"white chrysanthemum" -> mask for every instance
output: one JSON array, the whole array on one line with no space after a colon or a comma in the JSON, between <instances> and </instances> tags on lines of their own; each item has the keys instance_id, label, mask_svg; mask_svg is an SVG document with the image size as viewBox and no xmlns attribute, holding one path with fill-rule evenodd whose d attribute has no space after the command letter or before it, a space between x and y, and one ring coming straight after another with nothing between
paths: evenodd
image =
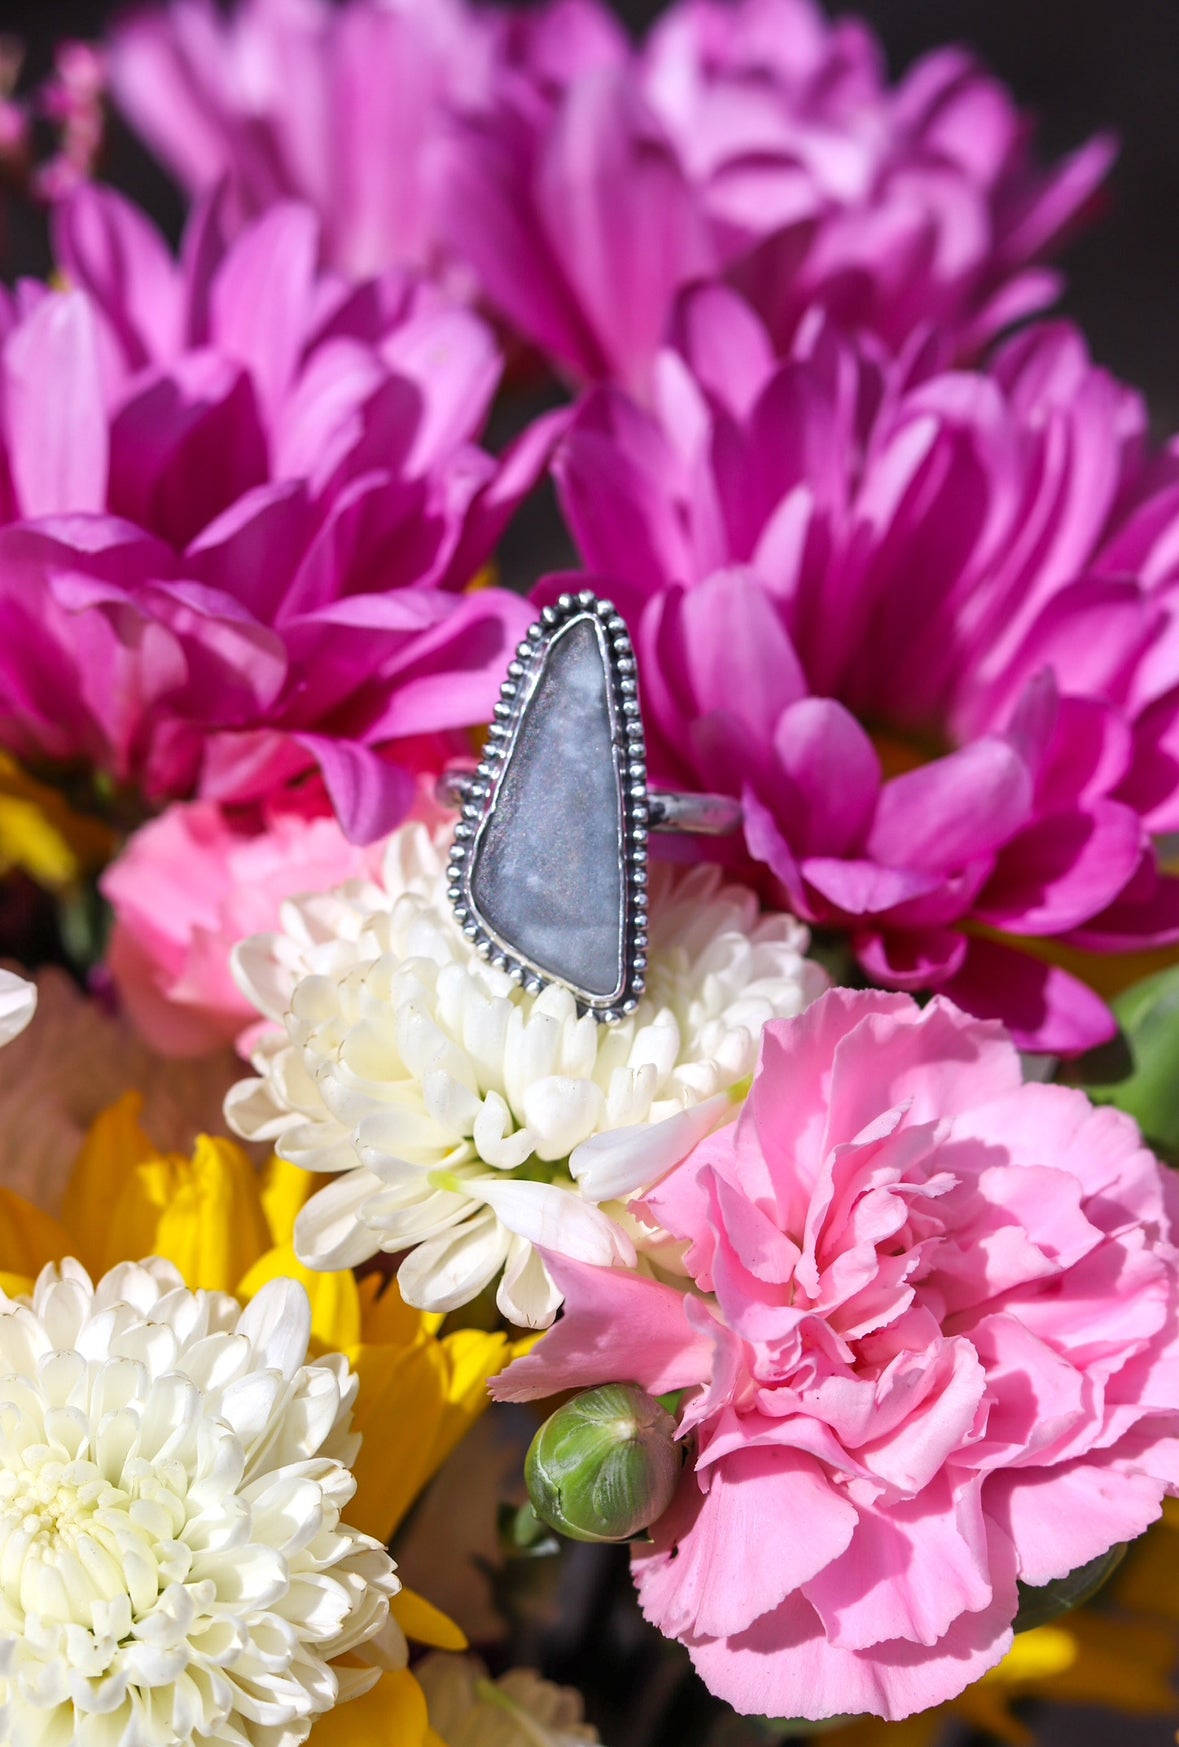
<instances>
[{"instance_id":1,"label":"white chrysanthemum","mask_svg":"<svg viewBox=\"0 0 1179 1747\"><path fill-rule=\"evenodd\" d=\"M477 1657L435 1653L427 1657L414 1669L427 1699L430 1727L450 1747L577 1747L600 1740L597 1731L583 1720L583 1701L578 1691L547 1682L530 1669L514 1669L492 1682L485 1666Z\"/></svg>"},{"instance_id":2,"label":"white chrysanthemum","mask_svg":"<svg viewBox=\"0 0 1179 1747\"><path fill-rule=\"evenodd\" d=\"M578 1013L572 995L556 986L532 997L471 950L447 903L444 854L422 826L395 832L386 854L382 886L361 881L283 906L283 932L255 937L237 949L235 967L241 988L279 1028L264 1035L252 1060L261 1077L233 1088L225 1109L232 1127L311 1171L343 1174L308 1202L295 1233L300 1258L318 1268L351 1267L378 1252L408 1252L398 1275L404 1297L419 1308L446 1312L471 1300L503 1270L497 1301L518 1325L546 1327L560 1303L533 1244L597 1265L633 1260L632 1242L600 1206L646 1189L732 1109L732 1091L752 1073L765 1021L799 1013L826 985L822 970L804 957L808 934L791 916L760 914L754 896L708 868L652 868L648 989L634 1015L608 1027Z\"/></svg>"},{"instance_id":3,"label":"white chrysanthemum","mask_svg":"<svg viewBox=\"0 0 1179 1747\"><path fill-rule=\"evenodd\" d=\"M0 1047L19 1035L29 1024L36 1007L37 993L35 985L13 972L0 968Z\"/></svg>"},{"instance_id":4,"label":"white chrysanthemum","mask_svg":"<svg viewBox=\"0 0 1179 1747\"><path fill-rule=\"evenodd\" d=\"M376 1673L332 1667L333 1659L365 1643L391 1665L404 1660L404 1641L389 1616L388 1597L400 1587L385 1549L340 1521L355 1488L349 1468L360 1441L348 1431L357 1378L338 1354L306 1363L311 1314L305 1291L290 1279L267 1285L244 1311L228 1294L188 1291L170 1263L120 1265L95 1284L76 1261L43 1271L30 1299L0 1298L0 1741L20 1747L293 1747L337 1700L364 1689Z\"/></svg>"}]
</instances>

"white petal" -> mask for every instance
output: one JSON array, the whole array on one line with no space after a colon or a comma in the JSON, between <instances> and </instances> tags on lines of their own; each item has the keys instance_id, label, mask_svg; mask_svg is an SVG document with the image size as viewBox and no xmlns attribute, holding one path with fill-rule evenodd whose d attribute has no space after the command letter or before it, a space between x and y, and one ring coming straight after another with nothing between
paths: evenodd
<instances>
[{"instance_id":1,"label":"white petal","mask_svg":"<svg viewBox=\"0 0 1179 1747\"><path fill-rule=\"evenodd\" d=\"M37 1004L37 990L34 984L11 972L0 968L0 1045L6 1044L21 1033L30 1022Z\"/></svg>"},{"instance_id":2,"label":"white petal","mask_svg":"<svg viewBox=\"0 0 1179 1747\"><path fill-rule=\"evenodd\" d=\"M602 1210L583 1201L575 1191L552 1184L483 1178L469 1185L470 1193L479 1195L495 1212L504 1227L533 1244L583 1262L606 1267L617 1261L633 1266L635 1255L630 1241Z\"/></svg>"},{"instance_id":3,"label":"white petal","mask_svg":"<svg viewBox=\"0 0 1179 1747\"><path fill-rule=\"evenodd\" d=\"M642 1125L594 1135L580 1144L569 1156L569 1170L588 1198L596 1203L625 1198L654 1185L704 1138L735 1111L730 1095L725 1092L652 1125Z\"/></svg>"}]
</instances>

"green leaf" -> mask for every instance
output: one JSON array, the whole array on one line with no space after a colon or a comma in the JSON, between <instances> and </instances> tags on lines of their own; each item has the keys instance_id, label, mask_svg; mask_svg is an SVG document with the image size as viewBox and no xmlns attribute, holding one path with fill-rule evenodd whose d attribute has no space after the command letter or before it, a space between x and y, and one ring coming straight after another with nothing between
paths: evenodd
<instances>
[{"instance_id":1,"label":"green leaf","mask_svg":"<svg viewBox=\"0 0 1179 1747\"><path fill-rule=\"evenodd\" d=\"M1044 1625L1071 1611L1092 1597L1118 1567L1127 1549L1126 1543L1120 1543L1062 1578L1041 1586L1032 1586L1018 1583L1019 1607L1014 1623L1015 1632L1020 1632Z\"/></svg>"},{"instance_id":2,"label":"green leaf","mask_svg":"<svg viewBox=\"0 0 1179 1747\"><path fill-rule=\"evenodd\" d=\"M1085 1086L1094 1102L1113 1105L1135 1117L1148 1140L1171 1160L1179 1160L1179 964L1126 989L1112 1003L1131 1055L1132 1070L1126 1077Z\"/></svg>"}]
</instances>

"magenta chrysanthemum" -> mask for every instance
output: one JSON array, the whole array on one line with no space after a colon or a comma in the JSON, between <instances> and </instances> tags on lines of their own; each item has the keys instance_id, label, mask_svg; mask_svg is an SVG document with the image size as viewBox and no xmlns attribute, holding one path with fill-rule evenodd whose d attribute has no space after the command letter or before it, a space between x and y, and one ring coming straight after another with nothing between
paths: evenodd
<instances>
[{"instance_id":1,"label":"magenta chrysanthemum","mask_svg":"<svg viewBox=\"0 0 1179 1747\"><path fill-rule=\"evenodd\" d=\"M458 0L409 0L392 6L379 0L244 0L228 15L211 0L179 0L168 7L138 9L115 27L109 54L112 89L129 118L190 193L204 193L225 179L231 223L241 224L285 197L311 204L322 221L327 261L351 275L365 276L393 267L435 268L439 263L440 179L448 113L465 95L482 93L490 77L492 44L485 16Z\"/></svg>"},{"instance_id":2,"label":"magenta chrysanthemum","mask_svg":"<svg viewBox=\"0 0 1179 1747\"><path fill-rule=\"evenodd\" d=\"M787 345L804 310L817 305L896 348L914 331L937 326L967 353L1011 321L1053 300L1057 276L1036 265L1086 205L1109 165L1110 142L1097 139L1051 173L1038 169L1028 148L1028 128L1005 89L960 50L936 51L890 87L880 45L865 23L829 20L808 0L683 0L664 14L641 49L632 49L604 7L567 0L543 11L502 56L489 101L464 106L449 163L444 221L456 252L471 264L487 298L517 329L576 379L615 379L642 393L682 289L700 279L725 277L754 302L779 346Z\"/></svg>"},{"instance_id":3,"label":"magenta chrysanthemum","mask_svg":"<svg viewBox=\"0 0 1179 1747\"><path fill-rule=\"evenodd\" d=\"M58 246L68 290L26 284L0 300L0 742L28 761L89 762L154 802L173 797L248 800L319 764L348 832L371 838L405 814L413 795L412 767L423 739L483 720L527 609L494 588L465 594L515 502L542 466L548 437L537 426L499 463L474 445L501 369L495 343L480 321L401 278L351 285L319 270L317 222L309 209L282 204L225 246L216 201L197 209L178 264L140 213L108 192L85 188L58 210Z\"/></svg>"},{"instance_id":4,"label":"magenta chrysanthemum","mask_svg":"<svg viewBox=\"0 0 1179 1747\"><path fill-rule=\"evenodd\" d=\"M1110 142L1097 139L1053 171L1039 170L1028 147L1028 129L1005 89L958 49L930 54L890 87L879 42L860 21L829 21L807 0L681 0L637 49L599 0L558 0L531 13L426 0L391 7L378 0L243 0L226 19L209 0L178 0L137 13L113 38L112 81L127 114L191 190L228 174L237 211L255 213L283 194L310 200L323 215L331 260L353 272L404 262L472 271L478 290L526 339L580 380L618 379L641 389L683 287L703 277L726 276L752 298L783 346L805 308L817 303L896 347L915 329L937 324L969 352L1007 323L1053 300L1059 280L1039 263L1088 204L1110 161Z\"/></svg>"},{"instance_id":5,"label":"magenta chrysanthemum","mask_svg":"<svg viewBox=\"0 0 1179 1747\"><path fill-rule=\"evenodd\" d=\"M1143 1532L1179 1478L1179 1256L1171 1241L1177 1188L1121 1113L1095 1110L1080 1091L1021 1082L1018 1056L996 1026L971 1019L940 998L922 1010L906 995L832 990L797 1019L769 1024L752 1093L736 1125L711 1136L646 1199L647 1217L685 1245L691 1292L621 1271L553 1261L567 1308L545 1343L492 1386L498 1398L518 1399L605 1381L636 1381L653 1393L686 1390L680 1421L695 1442L676 1498L633 1563L645 1615L685 1644L709 1687L744 1711L791 1718L867 1711L898 1718L953 1697L1005 1654L1017 1605L1016 1580L1042 1586Z\"/></svg>"},{"instance_id":6,"label":"magenta chrysanthemum","mask_svg":"<svg viewBox=\"0 0 1179 1747\"><path fill-rule=\"evenodd\" d=\"M682 352L662 354L651 412L608 389L586 400L557 459L563 502L586 562L631 615L641 660L652 766L661 779L745 793L747 842L806 920L846 931L872 980L903 989L939 987L972 1012L1004 1019L1026 1046L1072 1052L1110 1035L1113 1019L1076 978L1008 944L1047 937L1084 951L1121 952L1179 938L1179 882L1160 876L1152 837L1179 827L1179 701L1174 654L1179 621L1179 496L1174 459L1150 460L1142 401L1089 362L1082 340L1064 326L1030 331L1009 344L986 373L879 365L816 322L781 363L755 318L730 292L711 287L687 305Z\"/></svg>"}]
</instances>

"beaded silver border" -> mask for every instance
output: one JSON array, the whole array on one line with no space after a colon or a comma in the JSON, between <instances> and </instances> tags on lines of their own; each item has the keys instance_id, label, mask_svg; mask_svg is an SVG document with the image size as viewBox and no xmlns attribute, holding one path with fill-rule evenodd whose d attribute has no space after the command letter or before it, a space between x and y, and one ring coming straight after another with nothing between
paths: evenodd
<instances>
[{"instance_id":1,"label":"beaded silver border","mask_svg":"<svg viewBox=\"0 0 1179 1747\"><path fill-rule=\"evenodd\" d=\"M645 985L648 940L647 845L650 816L645 745L635 657L627 626L613 604L586 591L561 595L529 629L509 665L479 765L464 786L464 798L450 853L447 892L458 922L478 953L533 994L552 984L569 988L581 1009L603 1023L615 1022L635 1010ZM622 977L609 996L595 996L541 968L496 933L481 914L470 887L475 849L491 816L523 715L556 637L580 618L594 623L606 661L612 749L620 801Z\"/></svg>"}]
</instances>

